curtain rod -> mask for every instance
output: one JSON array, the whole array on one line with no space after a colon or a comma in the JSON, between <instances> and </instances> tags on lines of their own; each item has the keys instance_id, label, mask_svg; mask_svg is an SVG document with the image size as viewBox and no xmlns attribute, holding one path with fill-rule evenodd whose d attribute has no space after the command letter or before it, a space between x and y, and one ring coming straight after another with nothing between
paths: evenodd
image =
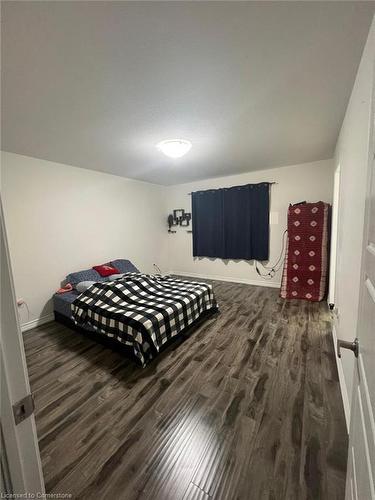
<instances>
[{"instance_id":1,"label":"curtain rod","mask_svg":"<svg viewBox=\"0 0 375 500\"><path fill-rule=\"evenodd\" d=\"M279 183L274 181L272 182L268 182L269 185L277 184ZM190 192L186 194L191 195L192 195L192 192ZM218 189L220 189L219 187Z\"/></svg>"}]
</instances>

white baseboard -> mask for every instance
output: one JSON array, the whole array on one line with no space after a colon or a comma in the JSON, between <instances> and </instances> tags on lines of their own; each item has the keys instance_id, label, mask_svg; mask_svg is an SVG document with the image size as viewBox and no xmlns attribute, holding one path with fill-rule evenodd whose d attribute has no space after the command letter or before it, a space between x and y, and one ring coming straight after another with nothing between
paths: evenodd
<instances>
[{"instance_id":1,"label":"white baseboard","mask_svg":"<svg viewBox=\"0 0 375 500\"><path fill-rule=\"evenodd\" d=\"M54 315L55 314L51 313L49 314L25 323L21 325L21 331L24 332L41 325L54 320Z\"/></svg>"},{"instance_id":2,"label":"white baseboard","mask_svg":"<svg viewBox=\"0 0 375 500\"><path fill-rule=\"evenodd\" d=\"M216 275L206 275L194 273L190 273L178 271L170 271L169 274L179 275L201 279L213 280L229 282L245 284L275 288L280 288L281 284L280 282L273 282L265 280L253 280L245 278L235 278Z\"/></svg>"},{"instance_id":3,"label":"white baseboard","mask_svg":"<svg viewBox=\"0 0 375 500\"><path fill-rule=\"evenodd\" d=\"M333 323L332 330L332 336L334 345L336 362L338 373L340 388L343 404L346 422L347 431L349 435L350 423L350 402L348 393L344 374L341 359L337 355L336 349L337 341L337 334L335 325Z\"/></svg>"}]
</instances>

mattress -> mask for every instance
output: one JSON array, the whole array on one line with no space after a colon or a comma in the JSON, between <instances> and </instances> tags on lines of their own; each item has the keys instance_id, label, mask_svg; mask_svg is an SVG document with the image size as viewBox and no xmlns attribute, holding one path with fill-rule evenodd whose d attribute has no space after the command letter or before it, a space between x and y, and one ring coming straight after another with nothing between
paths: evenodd
<instances>
[{"instance_id":1,"label":"mattress","mask_svg":"<svg viewBox=\"0 0 375 500\"><path fill-rule=\"evenodd\" d=\"M71 306L73 302L79 295L78 291L73 291L60 294L54 294L53 299L53 303L54 311L68 318L68 319L72 319L72 310Z\"/></svg>"},{"instance_id":2,"label":"mattress","mask_svg":"<svg viewBox=\"0 0 375 500\"><path fill-rule=\"evenodd\" d=\"M160 351L160 349L167 343L184 331L207 312L218 310L212 285L197 282L183 281L169 276L149 275L138 273L127 273L124 277L111 282L97 282L80 295L71 306L75 324L86 329L88 325L97 332L133 349L133 353L143 367Z\"/></svg>"},{"instance_id":3,"label":"mattress","mask_svg":"<svg viewBox=\"0 0 375 500\"><path fill-rule=\"evenodd\" d=\"M288 215L288 241L280 297L288 299L302 299L310 301L321 301L325 297L327 285L329 245L329 223L330 205L323 202L305 203L289 206Z\"/></svg>"}]
</instances>

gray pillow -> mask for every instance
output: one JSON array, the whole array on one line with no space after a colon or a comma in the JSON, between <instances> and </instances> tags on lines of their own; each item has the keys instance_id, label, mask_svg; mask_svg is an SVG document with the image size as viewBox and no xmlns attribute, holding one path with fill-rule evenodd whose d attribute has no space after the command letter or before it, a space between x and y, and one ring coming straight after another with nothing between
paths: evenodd
<instances>
[{"instance_id":1,"label":"gray pillow","mask_svg":"<svg viewBox=\"0 0 375 500\"><path fill-rule=\"evenodd\" d=\"M111 281L116 281L114 280L119 279L126 275L126 273L118 273L120 274L115 274L108 276L108 280Z\"/></svg>"},{"instance_id":2,"label":"gray pillow","mask_svg":"<svg viewBox=\"0 0 375 500\"><path fill-rule=\"evenodd\" d=\"M97 282L95 281L83 281L78 283L77 283L75 287L78 292L82 293L85 291L94 284Z\"/></svg>"},{"instance_id":3,"label":"gray pillow","mask_svg":"<svg viewBox=\"0 0 375 500\"><path fill-rule=\"evenodd\" d=\"M111 262L111 265L117 269L122 273L132 272L137 273L139 273L139 271L129 260L123 259L118 259Z\"/></svg>"},{"instance_id":4,"label":"gray pillow","mask_svg":"<svg viewBox=\"0 0 375 500\"><path fill-rule=\"evenodd\" d=\"M86 269L88 270L84 270L68 274L66 278L67 282L72 284L74 286L78 283L86 281L106 281L105 278L101 277L99 273L96 270L92 269Z\"/></svg>"}]
</instances>

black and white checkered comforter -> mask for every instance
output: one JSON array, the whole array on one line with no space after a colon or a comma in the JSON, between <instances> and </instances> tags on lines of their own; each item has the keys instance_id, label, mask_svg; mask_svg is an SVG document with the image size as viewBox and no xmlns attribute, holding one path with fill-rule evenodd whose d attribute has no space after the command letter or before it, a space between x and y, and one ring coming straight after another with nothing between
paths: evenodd
<instances>
[{"instance_id":1,"label":"black and white checkered comforter","mask_svg":"<svg viewBox=\"0 0 375 500\"><path fill-rule=\"evenodd\" d=\"M216 302L212 287L208 284L178 280L172 277L165 277L158 275L148 275L137 273L128 273L124 277L112 282L101 282L96 283L78 297L72 304L72 315L76 324L82 327L89 326L96 331L106 335L132 348L135 355L143 366L158 352L162 345L189 326L205 312L216 307Z\"/></svg>"}]
</instances>

